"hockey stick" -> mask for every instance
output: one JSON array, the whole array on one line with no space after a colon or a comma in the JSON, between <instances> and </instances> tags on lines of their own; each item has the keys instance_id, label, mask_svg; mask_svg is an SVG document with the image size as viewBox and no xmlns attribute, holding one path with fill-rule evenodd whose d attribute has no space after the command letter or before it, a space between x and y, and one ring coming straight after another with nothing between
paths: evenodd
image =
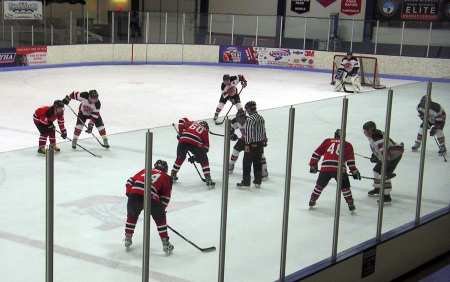
<instances>
[{"instance_id":1,"label":"hockey stick","mask_svg":"<svg viewBox=\"0 0 450 282\"><path fill-rule=\"evenodd\" d=\"M341 76L341 80L340 82L344 91L344 92L349 93L354 93L354 91L347 90L345 86L345 78L342 78ZM335 59L333 62L336 69L338 70L339 68L338 69ZM337 83L336 81L335 83Z\"/></svg>"},{"instance_id":2,"label":"hockey stick","mask_svg":"<svg viewBox=\"0 0 450 282\"><path fill-rule=\"evenodd\" d=\"M440 148L438 141L436 137L436 135L433 135L437 145L440 151L441 150L441 146ZM443 157L445 162L447 162L447 160L444 154L445 153L441 153L441 154Z\"/></svg>"},{"instance_id":3,"label":"hockey stick","mask_svg":"<svg viewBox=\"0 0 450 282\"><path fill-rule=\"evenodd\" d=\"M214 132L209 131L210 134L223 137L225 136L222 134L212 133Z\"/></svg>"},{"instance_id":4,"label":"hockey stick","mask_svg":"<svg viewBox=\"0 0 450 282\"><path fill-rule=\"evenodd\" d=\"M207 252L211 252L216 250L216 248L215 246L206 248L201 248L199 247L195 244L183 236L171 227L168 224L167 226L168 228L183 239L192 245L199 250L204 253Z\"/></svg>"},{"instance_id":5,"label":"hockey stick","mask_svg":"<svg viewBox=\"0 0 450 282\"><path fill-rule=\"evenodd\" d=\"M102 157L101 155L96 155L83 147L76 142L74 143L81 148L95 157L103 158ZM67 139L72 142L73 142L70 138L66 137L66 139ZM59 131L55 129L56 133L57 131L61 136L61 132L59 132Z\"/></svg>"},{"instance_id":6,"label":"hockey stick","mask_svg":"<svg viewBox=\"0 0 450 282\"><path fill-rule=\"evenodd\" d=\"M221 122L215 122L216 125L220 125L223 124L227 117L229 113L235 104L233 102L230 108L226 114ZM244 88L243 86L237 95L241 95L240 94Z\"/></svg>"},{"instance_id":7,"label":"hockey stick","mask_svg":"<svg viewBox=\"0 0 450 282\"><path fill-rule=\"evenodd\" d=\"M85 124L78 116L70 106L68 103L67 105L77 118L83 125L87 130L88 128ZM102 147L106 148L106 146L100 142L96 136L91 132L89 133L92 134L92 135L98 142Z\"/></svg>"},{"instance_id":8,"label":"hockey stick","mask_svg":"<svg viewBox=\"0 0 450 282\"><path fill-rule=\"evenodd\" d=\"M353 153L356 155L367 159L371 159L371 158L357 153Z\"/></svg>"},{"instance_id":9,"label":"hockey stick","mask_svg":"<svg viewBox=\"0 0 450 282\"><path fill-rule=\"evenodd\" d=\"M360 176L361 179L365 179L376 180L376 178L363 176ZM397 174L392 173L392 176L389 178L385 178L387 179L391 179L397 176L395 175ZM352 176L352 174L348 174L348 176Z\"/></svg>"},{"instance_id":10,"label":"hockey stick","mask_svg":"<svg viewBox=\"0 0 450 282\"><path fill-rule=\"evenodd\" d=\"M198 174L204 183L205 181L206 183L206 179L202 177L202 176L199 171L195 163L196 162L192 162L192 163L194 166ZM178 135L179 135L179 133L177 129L176 128L174 123L172 123L173 126ZM187 153L190 159L192 157L189 151Z\"/></svg>"}]
</instances>

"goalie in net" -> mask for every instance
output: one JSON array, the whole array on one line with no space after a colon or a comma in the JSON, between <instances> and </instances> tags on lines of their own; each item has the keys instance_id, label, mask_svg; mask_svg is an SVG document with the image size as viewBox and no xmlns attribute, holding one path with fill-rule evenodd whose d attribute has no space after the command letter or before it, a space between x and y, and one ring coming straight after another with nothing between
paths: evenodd
<instances>
[{"instance_id":1,"label":"goalie in net","mask_svg":"<svg viewBox=\"0 0 450 282\"><path fill-rule=\"evenodd\" d=\"M333 60L332 83L330 84L334 85L336 92L342 89L346 92L359 92L362 90L362 86L370 86L376 89L383 89L387 87L380 84L377 57L354 56L350 51L347 55L335 55ZM352 83L354 91L348 91L344 86L348 83ZM341 61L340 65L337 64Z\"/></svg>"}]
</instances>

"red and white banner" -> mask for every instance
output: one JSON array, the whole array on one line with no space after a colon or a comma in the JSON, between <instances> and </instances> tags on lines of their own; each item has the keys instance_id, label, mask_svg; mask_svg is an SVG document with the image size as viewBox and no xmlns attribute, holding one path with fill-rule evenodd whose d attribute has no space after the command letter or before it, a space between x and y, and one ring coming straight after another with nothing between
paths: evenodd
<instances>
[{"instance_id":1,"label":"red and white banner","mask_svg":"<svg viewBox=\"0 0 450 282\"><path fill-rule=\"evenodd\" d=\"M361 0L341 0L341 13L348 15L353 15L362 13L361 12Z\"/></svg>"},{"instance_id":2,"label":"red and white banner","mask_svg":"<svg viewBox=\"0 0 450 282\"><path fill-rule=\"evenodd\" d=\"M16 53L17 55L16 61L18 66L28 66L43 65L47 64L47 47L45 46L34 46L32 47L17 47Z\"/></svg>"}]
</instances>

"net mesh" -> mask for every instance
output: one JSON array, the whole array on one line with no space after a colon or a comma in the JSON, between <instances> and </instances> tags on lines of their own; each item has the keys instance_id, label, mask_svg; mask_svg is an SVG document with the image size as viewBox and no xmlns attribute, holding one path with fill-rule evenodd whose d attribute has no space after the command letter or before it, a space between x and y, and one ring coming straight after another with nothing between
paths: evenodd
<instances>
[{"instance_id":1,"label":"net mesh","mask_svg":"<svg viewBox=\"0 0 450 282\"><path fill-rule=\"evenodd\" d=\"M358 59L360 66L360 70L359 68L358 74L360 77L361 85L366 86L370 86L377 89L382 89L387 87L381 84L379 75L377 58L373 57L359 56L354 56ZM332 76L332 82L334 85L335 79L335 75L340 64L345 55L335 55L334 58Z\"/></svg>"}]
</instances>

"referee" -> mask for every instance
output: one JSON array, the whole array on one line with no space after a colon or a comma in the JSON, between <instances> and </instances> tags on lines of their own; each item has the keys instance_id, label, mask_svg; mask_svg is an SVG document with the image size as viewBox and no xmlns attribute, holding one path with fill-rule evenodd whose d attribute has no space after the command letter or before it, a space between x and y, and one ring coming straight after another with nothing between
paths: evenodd
<instances>
[{"instance_id":1,"label":"referee","mask_svg":"<svg viewBox=\"0 0 450 282\"><path fill-rule=\"evenodd\" d=\"M237 189L249 189L251 176L250 176L252 164L253 164L254 176L254 183L257 188L260 188L262 177L262 167L261 160L267 140L266 135L265 122L263 117L257 113L256 101L250 101L245 104L245 109L248 115L248 116L243 126L245 134L245 145L243 163L243 179L241 183L237 183Z\"/></svg>"}]
</instances>

